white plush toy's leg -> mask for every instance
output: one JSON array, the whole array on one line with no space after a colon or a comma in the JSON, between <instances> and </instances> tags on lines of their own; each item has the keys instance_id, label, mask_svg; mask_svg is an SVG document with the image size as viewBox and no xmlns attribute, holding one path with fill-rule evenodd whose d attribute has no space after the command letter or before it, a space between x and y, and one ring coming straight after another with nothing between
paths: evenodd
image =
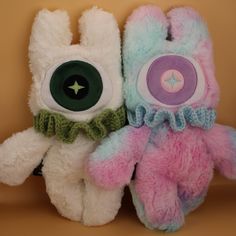
<instances>
[{"instance_id":1,"label":"white plush toy's leg","mask_svg":"<svg viewBox=\"0 0 236 236\"><path fill-rule=\"evenodd\" d=\"M49 151L44 159L42 172L46 182L47 193L48 193L51 201L55 206L60 214L67 218L76 221L80 221L87 225L99 225L104 224L114 219L120 207L122 195L123 195L123 189L118 189L114 191L107 191L93 185L84 179L85 173L84 168L85 160L88 156L96 147L96 143L92 142L85 138L80 137L72 144L64 144L57 142Z\"/></svg>"},{"instance_id":2,"label":"white plush toy's leg","mask_svg":"<svg viewBox=\"0 0 236 236\"><path fill-rule=\"evenodd\" d=\"M95 147L95 143L90 141L85 138L80 137L72 144L65 144L57 142L54 147L51 148L44 160L42 172L46 182L47 193L48 193L51 201L55 206L60 214L69 219L76 221L82 221L83 207L84 182L83 179L84 174L83 172L84 164L84 160L88 155Z\"/></svg>"},{"instance_id":3,"label":"white plush toy's leg","mask_svg":"<svg viewBox=\"0 0 236 236\"><path fill-rule=\"evenodd\" d=\"M18 185L24 182L25 180L40 163L51 144L52 140L47 138L40 134L35 132L34 128L30 128L14 135L5 141L0 147L0 182L10 185Z\"/></svg>"},{"instance_id":4,"label":"white plush toy's leg","mask_svg":"<svg viewBox=\"0 0 236 236\"><path fill-rule=\"evenodd\" d=\"M118 211L121 205L121 201L123 194L123 188L119 188L114 190L105 190L94 185L87 181L85 181L85 191L84 202L83 223L86 225L102 225L107 223L113 220L117 214Z\"/></svg>"}]
</instances>

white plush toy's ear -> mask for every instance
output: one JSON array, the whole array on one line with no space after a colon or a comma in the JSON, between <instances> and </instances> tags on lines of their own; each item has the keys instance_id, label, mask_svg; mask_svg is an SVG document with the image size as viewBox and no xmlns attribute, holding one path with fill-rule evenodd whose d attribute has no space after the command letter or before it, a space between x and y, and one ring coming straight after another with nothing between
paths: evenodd
<instances>
[{"instance_id":1,"label":"white plush toy's ear","mask_svg":"<svg viewBox=\"0 0 236 236\"><path fill-rule=\"evenodd\" d=\"M105 51L110 53L109 57L111 56L115 58L120 59L120 34L118 26L116 20L112 14L104 11L96 7L94 7L86 11L85 11L79 20L79 30L81 35L80 38L80 42L81 46L82 46L100 51Z\"/></svg>"},{"instance_id":2,"label":"white plush toy's ear","mask_svg":"<svg viewBox=\"0 0 236 236\"><path fill-rule=\"evenodd\" d=\"M33 24L29 48L30 67L33 74L40 73L52 59L51 56L56 54L58 48L61 49L70 45L72 40L72 34L70 30L70 24L68 14L64 11L57 10L52 12L44 9L38 13ZM118 66L120 63L120 35L117 23L113 15L94 6L92 9L85 11L79 20L79 29L81 36L80 45L90 50L95 50L100 54L109 55L109 61L112 61L114 66Z\"/></svg>"},{"instance_id":3,"label":"white plush toy's ear","mask_svg":"<svg viewBox=\"0 0 236 236\"><path fill-rule=\"evenodd\" d=\"M44 68L46 62L48 61L47 58L50 57L50 51L55 50L59 47L67 46L70 45L72 38L72 34L70 31L70 26L68 14L64 11L58 10L52 12L45 9L40 11L37 15L35 19L32 27L32 31L30 39L29 52L30 66L32 73L40 73L41 69Z\"/></svg>"}]
</instances>

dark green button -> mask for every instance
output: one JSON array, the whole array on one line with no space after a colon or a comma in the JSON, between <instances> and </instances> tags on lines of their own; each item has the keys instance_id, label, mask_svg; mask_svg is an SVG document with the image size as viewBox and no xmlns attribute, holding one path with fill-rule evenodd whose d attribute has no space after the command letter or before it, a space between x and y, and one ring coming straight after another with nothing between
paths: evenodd
<instances>
[{"instance_id":1,"label":"dark green button","mask_svg":"<svg viewBox=\"0 0 236 236\"><path fill-rule=\"evenodd\" d=\"M52 76L50 83L50 91L54 99L58 104L67 109L74 111L83 111L88 109L92 107L97 103L101 96L103 89L103 85L101 76L97 69L89 63L82 61L69 61L59 66L55 71Z\"/></svg>"}]
</instances>

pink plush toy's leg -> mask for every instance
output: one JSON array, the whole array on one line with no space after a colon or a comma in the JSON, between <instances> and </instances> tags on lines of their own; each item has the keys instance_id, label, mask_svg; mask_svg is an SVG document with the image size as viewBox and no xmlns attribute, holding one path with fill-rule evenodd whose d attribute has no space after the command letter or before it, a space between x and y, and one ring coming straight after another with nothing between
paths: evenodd
<instances>
[{"instance_id":1,"label":"pink plush toy's leg","mask_svg":"<svg viewBox=\"0 0 236 236\"><path fill-rule=\"evenodd\" d=\"M184 223L184 215L181 207L181 203L177 193L177 184L173 182L169 179L155 173L149 172L148 174L146 171L146 174L141 176L135 180L135 186L131 189L134 203L136 207L136 210L140 219L148 228L152 229L156 228L160 230L170 231L174 231L180 228Z\"/></svg>"},{"instance_id":2,"label":"pink plush toy's leg","mask_svg":"<svg viewBox=\"0 0 236 236\"><path fill-rule=\"evenodd\" d=\"M148 228L152 229L156 229L168 231L174 231L180 228L184 223L184 214L181 206L181 202L178 196L178 187L177 183L173 178L171 179L165 175L165 169L159 167L164 165L163 164L161 157L163 154L161 150L152 145L149 145L143 157L136 170L136 174L133 188L131 185L131 190L134 204L135 204L137 213L140 219Z\"/></svg>"},{"instance_id":3,"label":"pink plush toy's leg","mask_svg":"<svg viewBox=\"0 0 236 236\"><path fill-rule=\"evenodd\" d=\"M211 155L215 165L216 169L218 169L222 175L223 175L228 178L232 179L236 179L236 130L232 128L225 126L216 124L213 128L206 133L205 141L207 144L208 149Z\"/></svg>"},{"instance_id":4,"label":"pink plush toy's leg","mask_svg":"<svg viewBox=\"0 0 236 236\"><path fill-rule=\"evenodd\" d=\"M185 214L187 214L195 209L201 204L202 204L207 193L208 187L211 180L213 176L213 170L212 166L207 164L208 165L202 165L201 168L197 168L191 172L186 181L180 181L182 182L178 184L178 194L182 204L182 208Z\"/></svg>"},{"instance_id":5,"label":"pink plush toy's leg","mask_svg":"<svg viewBox=\"0 0 236 236\"><path fill-rule=\"evenodd\" d=\"M91 154L87 163L87 168L88 174L95 183L99 186L108 189L112 189L123 186L129 183L134 169L135 163L142 157L143 151L146 145L150 133L150 129L144 126L141 128L135 128L128 126L123 128L116 132L114 132L107 138L102 141L101 145L98 146L94 153Z\"/></svg>"}]
</instances>

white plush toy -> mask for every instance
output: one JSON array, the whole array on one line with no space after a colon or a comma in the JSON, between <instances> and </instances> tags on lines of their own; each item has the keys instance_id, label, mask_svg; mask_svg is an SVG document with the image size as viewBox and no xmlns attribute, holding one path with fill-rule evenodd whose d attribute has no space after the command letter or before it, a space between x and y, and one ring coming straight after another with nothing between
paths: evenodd
<instances>
[{"instance_id":1,"label":"white plush toy","mask_svg":"<svg viewBox=\"0 0 236 236\"><path fill-rule=\"evenodd\" d=\"M119 31L115 18L110 14L95 7L84 12L79 21L80 34L80 44L71 45L72 35L70 31L69 18L66 12L58 10L54 11L43 10L38 13L33 25L29 49L30 66L33 77L33 81L29 104L34 117L34 128L30 128L7 139L0 147L0 182L10 185L21 185L43 159L42 173L46 182L46 188L50 198L60 214L72 220L79 221L87 225L100 225L113 220L118 211L123 193L123 189L108 191L101 189L90 183L87 177L85 167L86 158L96 147L100 140L113 131L122 127L125 122L125 113L122 104L122 84L120 46L120 38Z\"/></svg>"}]
</instances>

